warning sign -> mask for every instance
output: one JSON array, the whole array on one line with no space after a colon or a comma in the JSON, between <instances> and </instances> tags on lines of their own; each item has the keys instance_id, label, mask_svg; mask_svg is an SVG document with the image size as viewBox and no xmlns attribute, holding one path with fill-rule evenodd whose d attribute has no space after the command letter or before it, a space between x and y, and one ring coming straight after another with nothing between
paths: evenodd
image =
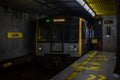
<instances>
[{"instance_id":1,"label":"warning sign","mask_svg":"<svg viewBox=\"0 0 120 80\"><path fill-rule=\"evenodd\" d=\"M7 34L7 38L23 38L23 33L21 32L8 32Z\"/></svg>"}]
</instances>

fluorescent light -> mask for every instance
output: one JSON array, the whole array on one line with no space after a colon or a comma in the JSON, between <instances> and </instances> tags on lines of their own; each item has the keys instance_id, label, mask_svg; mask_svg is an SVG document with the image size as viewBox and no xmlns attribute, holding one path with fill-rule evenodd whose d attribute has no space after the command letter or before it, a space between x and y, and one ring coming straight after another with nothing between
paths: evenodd
<instances>
[{"instance_id":1,"label":"fluorescent light","mask_svg":"<svg viewBox=\"0 0 120 80\"><path fill-rule=\"evenodd\" d=\"M84 0L76 0L80 5L84 7L84 9L86 9L94 18L95 14L91 9L85 2Z\"/></svg>"},{"instance_id":2,"label":"fluorescent light","mask_svg":"<svg viewBox=\"0 0 120 80\"><path fill-rule=\"evenodd\" d=\"M90 8L88 12L91 14L92 12L92 10Z\"/></svg>"},{"instance_id":3,"label":"fluorescent light","mask_svg":"<svg viewBox=\"0 0 120 80\"><path fill-rule=\"evenodd\" d=\"M91 14L94 18L95 14L93 11Z\"/></svg>"},{"instance_id":4,"label":"fluorescent light","mask_svg":"<svg viewBox=\"0 0 120 80\"><path fill-rule=\"evenodd\" d=\"M53 19L53 22L65 22L67 20L65 19Z\"/></svg>"},{"instance_id":5,"label":"fluorescent light","mask_svg":"<svg viewBox=\"0 0 120 80\"><path fill-rule=\"evenodd\" d=\"M84 8L88 11L90 9L88 5L86 4L85 3Z\"/></svg>"},{"instance_id":6,"label":"fluorescent light","mask_svg":"<svg viewBox=\"0 0 120 80\"><path fill-rule=\"evenodd\" d=\"M83 0L76 0L82 7L85 3Z\"/></svg>"}]
</instances>

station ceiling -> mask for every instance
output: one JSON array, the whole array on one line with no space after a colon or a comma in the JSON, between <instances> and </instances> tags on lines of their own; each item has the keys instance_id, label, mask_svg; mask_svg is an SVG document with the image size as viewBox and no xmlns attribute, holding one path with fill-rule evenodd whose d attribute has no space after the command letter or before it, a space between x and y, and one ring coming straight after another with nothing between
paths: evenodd
<instances>
[{"instance_id":1,"label":"station ceiling","mask_svg":"<svg viewBox=\"0 0 120 80\"><path fill-rule=\"evenodd\" d=\"M103 16L104 15L116 15L116 0L85 0L88 4L93 10L96 14L97 15Z\"/></svg>"},{"instance_id":2,"label":"station ceiling","mask_svg":"<svg viewBox=\"0 0 120 80\"><path fill-rule=\"evenodd\" d=\"M77 15L86 16L86 17L91 15L79 4L78 3L76 0L0 0L0 5L4 7L7 7L12 8L18 10L29 12L38 13L41 15L58 15L62 14L69 15L67 14L72 15ZM116 0L84 0L91 8L96 14L97 16L110 15L115 15L116 13Z\"/></svg>"}]
</instances>

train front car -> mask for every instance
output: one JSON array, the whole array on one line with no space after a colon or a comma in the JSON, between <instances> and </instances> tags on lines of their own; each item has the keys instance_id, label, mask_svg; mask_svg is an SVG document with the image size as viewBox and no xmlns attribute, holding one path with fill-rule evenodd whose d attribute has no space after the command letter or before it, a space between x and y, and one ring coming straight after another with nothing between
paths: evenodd
<instances>
[{"instance_id":1,"label":"train front car","mask_svg":"<svg viewBox=\"0 0 120 80\"><path fill-rule=\"evenodd\" d=\"M62 67L66 66L66 65L71 63L78 58L85 54L90 48L89 30L89 24L84 19L77 17L56 17L54 18L47 19L41 20L39 22L38 41L38 50L39 50L37 55L41 57L43 65L46 65L48 67L55 67L57 66Z\"/></svg>"}]
</instances>

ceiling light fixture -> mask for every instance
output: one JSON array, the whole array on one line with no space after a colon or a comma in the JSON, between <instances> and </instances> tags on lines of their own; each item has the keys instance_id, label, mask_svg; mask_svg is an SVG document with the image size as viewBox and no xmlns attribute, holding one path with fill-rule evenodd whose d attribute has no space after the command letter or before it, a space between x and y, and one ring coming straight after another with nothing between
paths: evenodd
<instances>
[{"instance_id":1,"label":"ceiling light fixture","mask_svg":"<svg viewBox=\"0 0 120 80\"><path fill-rule=\"evenodd\" d=\"M84 8L88 11L90 9L88 5L86 4L85 3Z\"/></svg>"},{"instance_id":2,"label":"ceiling light fixture","mask_svg":"<svg viewBox=\"0 0 120 80\"><path fill-rule=\"evenodd\" d=\"M84 9L88 11L94 18L95 16L95 14L90 7L86 4L84 0L76 0L80 5L84 7Z\"/></svg>"},{"instance_id":3,"label":"ceiling light fixture","mask_svg":"<svg viewBox=\"0 0 120 80\"><path fill-rule=\"evenodd\" d=\"M82 7L85 3L83 0L76 0Z\"/></svg>"}]
</instances>

